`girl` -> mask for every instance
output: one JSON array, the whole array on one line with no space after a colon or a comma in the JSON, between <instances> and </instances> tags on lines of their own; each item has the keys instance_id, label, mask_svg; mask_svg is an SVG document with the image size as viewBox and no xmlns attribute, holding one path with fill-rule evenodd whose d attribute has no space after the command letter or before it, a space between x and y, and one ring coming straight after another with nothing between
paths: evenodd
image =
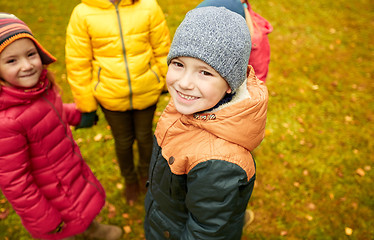
<instances>
[{"instance_id":1,"label":"girl","mask_svg":"<svg viewBox=\"0 0 374 240\"><path fill-rule=\"evenodd\" d=\"M256 73L256 77L265 82L267 78L269 68L270 58L270 46L269 41L267 35L273 31L273 27L268 21L253 10L248 0L205 0L196 7L213 6L220 7L224 7L228 9L241 15L245 19L251 35L251 54L249 60L249 65L251 65Z\"/></svg>"},{"instance_id":2,"label":"girl","mask_svg":"<svg viewBox=\"0 0 374 240\"><path fill-rule=\"evenodd\" d=\"M39 44L26 24L13 15L5 13L0 13L0 151L0 186L3 193L21 219L24 226L34 238L45 239L74 239L74 235L84 232L85 237L92 238L118 239L121 235L121 228L92 222L99 213L105 202L105 193L103 188L81 156L79 149L73 138L69 125L78 125L81 121L81 113L76 109L74 104L63 104L52 78L45 66L57 60Z\"/></svg>"}]
</instances>

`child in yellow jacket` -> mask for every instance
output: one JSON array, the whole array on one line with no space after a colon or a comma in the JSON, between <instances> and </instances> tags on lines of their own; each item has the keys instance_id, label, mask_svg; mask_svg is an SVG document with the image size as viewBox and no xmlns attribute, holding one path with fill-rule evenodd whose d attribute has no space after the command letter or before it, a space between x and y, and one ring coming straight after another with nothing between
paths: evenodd
<instances>
[{"instance_id":1,"label":"child in yellow jacket","mask_svg":"<svg viewBox=\"0 0 374 240\"><path fill-rule=\"evenodd\" d=\"M152 148L152 122L157 102L165 86L165 77L167 70L166 57L169 50L170 42L169 32L163 12L155 0L123 0L119 1L101 0L82 0L73 11L67 28L66 49L66 63L69 83L78 109L85 113L82 117L92 124L95 120L96 110L100 106L110 126L115 142L115 148L121 172L125 180L125 195L130 206L136 201L141 190L145 191L145 184ZM133 146L136 139L139 152L139 162L137 170L134 165Z\"/></svg>"}]
</instances>

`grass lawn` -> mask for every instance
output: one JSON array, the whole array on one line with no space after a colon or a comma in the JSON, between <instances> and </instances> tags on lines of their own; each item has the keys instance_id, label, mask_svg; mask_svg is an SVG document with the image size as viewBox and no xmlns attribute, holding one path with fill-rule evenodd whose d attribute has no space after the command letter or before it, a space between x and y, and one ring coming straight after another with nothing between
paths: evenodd
<instances>
[{"instance_id":1,"label":"grass lawn","mask_svg":"<svg viewBox=\"0 0 374 240\"><path fill-rule=\"evenodd\" d=\"M291 0L287 1L252 1L253 8L272 23L274 30L269 36L272 52L269 77L267 83L270 94L266 138L254 153L257 164L257 180L249 206L255 213L255 221L244 233L242 239L351 239L364 240L374 239L374 123L374 80L373 64L374 60L374 3L369 0L338 0L334 1L322 0L312 1ZM127 206L122 194L124 185L115 158L113 138L101 111L98 125L90 129L81 129L73 133L80 146L82 154L107 191L107 204L99 216L101 222L120 225L125 231L123 239L144 239L143 228L144 209L142 200L133 207ZM0 11L13 13L28 24L37 38L59 61L50 66L64 91L63 100L71 103L73 99L66 78L64 58L65 30L72 10L79 0L55 0L25 1L0 1ZM0 239L31 239L20 220L4 197L0 192ZM200 1L158 0L166 16L172 36L188 10L194 8ZM156 114L154 124L169 100L169 95L162 95Z\"/></svg>"}]
</instances>

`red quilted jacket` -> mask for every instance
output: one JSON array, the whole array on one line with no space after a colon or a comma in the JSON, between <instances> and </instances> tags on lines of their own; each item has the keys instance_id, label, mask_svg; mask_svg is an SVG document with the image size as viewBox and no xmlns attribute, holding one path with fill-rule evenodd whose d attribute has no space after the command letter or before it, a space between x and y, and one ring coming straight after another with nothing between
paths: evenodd
<instances>
[{"instance_id":1,"label":"red quilted jacket","mask_svg":"<svg viewBox=\"0 0 374 240\"><path fill-rule=\"evenodd\" d=\"M105 202L105 193L103 188L83 159L78 147L73 138L69 125L77 125L80 121L81 115L74 104L63 104L59 95L49 86L51 85L46 77L46 70L44 70L40 81L37 86L32 89L19 89L3 86L0 89L0 186L3 193L20 217L24 226L34 238L47 239L60 239L83 232L89 225L102 208ZM55 229L62 221L66 224L62 232L55 234L47 234Z\"/></svg>"},{"instance_id":2,"label":"red quilted jacket","mask_svg":"<svg viewBox=\"0 0 374 240\"><path fill-rule=\"evenodd\" d=\"M254 25L254 32L251 37L252 45L251 53L249 61L249 65L250 65L254 68L257 77L261 80L265 82L267 77L269 67L270 59L270 47L269 40L267 35L273 31L273 27L267 20L257 13L252 9L250 4L247 2L249 14L250 14Z\"/></svg>"}]
</instances>

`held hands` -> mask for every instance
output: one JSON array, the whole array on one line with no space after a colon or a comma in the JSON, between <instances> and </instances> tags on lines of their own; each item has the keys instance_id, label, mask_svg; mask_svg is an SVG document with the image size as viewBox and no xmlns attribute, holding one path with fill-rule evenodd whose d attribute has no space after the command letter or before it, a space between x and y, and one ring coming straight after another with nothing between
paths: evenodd
<instances>
[{"instance_id":1,"label":"held hands","mask_svg":"<svg viewBox=\"0 0 374 240\"><path fill-rule=\"evenodd\" d=\"M82 115L81 120L79 124L75 127L75 131L76 130L80 128L87 128L91 127L97 123L98 119L99 119L97 113L96 115L96 111L92 111L94 112L82 113Z\"/></svg>"}]
</instances>

